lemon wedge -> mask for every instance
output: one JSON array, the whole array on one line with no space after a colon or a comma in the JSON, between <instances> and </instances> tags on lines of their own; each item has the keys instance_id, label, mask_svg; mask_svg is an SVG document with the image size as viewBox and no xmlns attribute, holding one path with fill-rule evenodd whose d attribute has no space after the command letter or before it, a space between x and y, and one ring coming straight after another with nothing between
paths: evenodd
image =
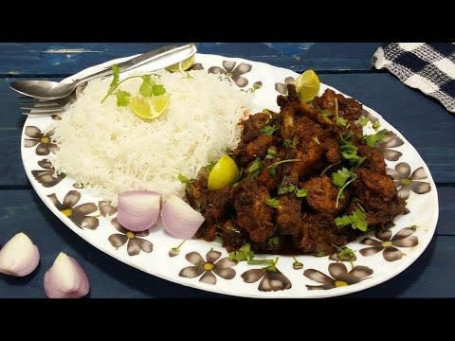
<instances>
[{"instance_id":1,"label":"lemon wedge","mask_svg":"<svg viewBox=\"0 0 455 341\"><path fill-rule=\"evenodd\" d=\"M295 81L296 90L302 100L306 102L310 101L318 95L320 87L320 80L318 76L314 70L307 70L297 77Z\"/></svg>"},{"instance_id":2,"label":"lemon wedge","mask_svg":"<svg viewBox=\"0 0 455 341\"><path fill-rule=\"evenodd\" d=\"M130 103L131 109L136 116L143 120L148 122L153 120L157 118L163 114L169 106L170 98L169 94L162 94L164 95L150 97L136 96L131 98Z\"/></svg>"},{"instance_id":3,"label":"lemon wedge","mask_svg":"<svg viewBox=\"0 0 455 341\"><path fill-rule=\"evenodd\" d=\"M228 155L224 154L216 163L210 172L208 178L208 190L217 190L222 188L234 182L238 178L239 172L238 167L233 159Z\"/></svg>"},{"instance_id":4,"label":"lemon wedge","mask_svg":"<svg viewBox=\"0 0 455 341\"><path fill-rule=\"evenodd\" d=\"M165 68L165 70L172 72L175 72L184 71L188 69L193 65L194 61L194 55L186 59L181 62L171 65Z\"/></svg>"}]
</instances>

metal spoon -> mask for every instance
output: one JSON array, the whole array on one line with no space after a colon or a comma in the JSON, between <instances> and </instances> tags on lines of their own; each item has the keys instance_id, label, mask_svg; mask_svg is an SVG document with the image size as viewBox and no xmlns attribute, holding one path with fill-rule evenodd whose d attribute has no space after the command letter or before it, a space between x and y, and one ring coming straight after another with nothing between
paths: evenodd
<instances>
[{"instance_id":1,"label":"metal spoon","mask_svg":"<svg viewBox=\"0 0 455 341\"><path fill-rule=\"evenodd\" d=\"M58 82L43 80L24 80L12 82L9 86L11 89L23 95L36 98L42 100L54 100L66 97L72 93L76 88L79 85L90 80L112 74L112 66L105 66L100 70L95 70L95 73L90 74L81 78L77 78L70 82ZM179 47L173 46L166 46L158 48L133 58L127 61L117 64L121 72L133 69L146 63L150 63L147 69L149 71L154 71L180 62L190 57L195 54L197 50L195 44L188 44Z\"/></svg>"}]
</instances>

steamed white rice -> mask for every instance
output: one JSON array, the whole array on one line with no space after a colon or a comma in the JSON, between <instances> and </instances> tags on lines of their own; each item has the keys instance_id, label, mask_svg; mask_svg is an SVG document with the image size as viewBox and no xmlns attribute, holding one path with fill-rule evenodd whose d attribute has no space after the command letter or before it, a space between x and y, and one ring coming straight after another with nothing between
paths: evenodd
<instances>
[{"instance_id":1,"label":"steamed white rice","mask_svg":"<svg viewBox=\"0 0 455 341\"><path fill-rule=\"evenodd\" d=\"M191 71L191 79L180 73L161 73L160 83L164 85L171 98L168 110L157 119L151 122L145 122L134 115L128 107L122 108L117 107L115 96L110 96L103 104L99 103L108 90L109 80L95 80L89 83L76 103L63 116L62 120L58 121L54 137L60 148L53 161L57 172L64 172L78 183L88 185L95 195L116 202L117 194L123 191L140 189L156 191L166 195L175 194L183 196L183 185L178 179L178 175L182 174L189 178L194 178L201 167L217 159L228 149L235 149L239 139L238 122L250 108L252 96L248 93L240 91L226 79L203 71ZM137 94L142 79L132 79L122 84L121 89Z\"/></svg>"}]
</instances>

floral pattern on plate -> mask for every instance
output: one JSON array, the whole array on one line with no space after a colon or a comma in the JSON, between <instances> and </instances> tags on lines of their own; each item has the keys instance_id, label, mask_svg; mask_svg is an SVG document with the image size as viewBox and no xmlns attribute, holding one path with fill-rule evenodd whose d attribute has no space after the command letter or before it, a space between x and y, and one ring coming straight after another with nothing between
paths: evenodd
<instances>
[{"instance_id":1,"label":"floral pattern on plate","mask_svg":"<svg viewBox=\"0 0 455 341\"><path fill-rule=\"evenodd\" d=\"M314 281L323 284L318 286L312 285L305 285L310 290L326 290L343 287L355 284L366 279L373 274L373 270L365 266L354 266L349 273L346 267L343 263L332 263L328 265L329 276L315 269L309 269L304 271L304 276Z\"/></svg>"},{"instance_id":2,"label":"floral pattern on plate","mask_svg":"<svg viewBox=\"0 0 455 341\"><path fill-rule=\"evenodd\" d=\"M199 281L205 283L214 285L218 281L215 275L228 280L235 278L236 272L232 267L236 265L237 261L230 260L227 257L220 259L222 252L211 250L206 255L206 260L199 253L194 251L187 254L185 258L189 262L194 265L183 268L179 273L179 276L189 278L196 278L200 276Z\"/></svg>"},{"instance_id":3,"label":"floral pattern on plate","mask_svg":"<svg viewBox=\"0 0 455 341\"><path fill-rule=\"evenodd\" d=\"M368 237L361 240L361 244L370 245L370 247L364 248L358 251L364 256L370 256L382 251L383 251L383 256L385 260L390 262L398 260L403 257L403 252L398 249L398 247L413 247L418 245L418 236L412 236L416 230L416 227L407 227L398 231L392 238L392 231L389 229L376 233L376 236L379 240Z\"/></svg>"},{"instance_id":4,"label":"floral pattern on plate","mask_svg":"<svg viewBox=\"0 0 455 341\"><path fill-rule=\"evenodd\" d=\"M118 249L127 243L127 252L129 256L134 256L139 254L141 250L146 253L151 253L153 250L153 244L149 241L140 237L145 237L149 235L149 231L136 232L130 231L125 228L118 223L117 219L113 219L111 222L112 224L119 233L115 233L110 235L108 239L111 244L114 248Z\"/></svg>"},{"instance_id":5,"label":"floral pattern on plate","mask_svg":"<svg viewBox=\"0 0 455 341\"><path fill-rule=\"evenodd\" d=\"M99 224L98 218L88 215L97 211L98 209L97 205L93 203L88 203L77 205L81 197L81 193L77 191L73 190L67 193L64 197L63 202L60 202L55 194L47 195L54 205L63 215L67 217L75 224L80 228L85 228L93 230L97 228Z\"/></svg>"},{"instance_id":6,"label":"floral pattern on plate","mask_svg":"<svg viewBox=\"0 0 455 341\"><path fill-rule=\"evenodd\" d=\"M398 195L405 200L409 198L410 190L417 194L424 194L430 192L431 188L430 184L426 182L418 181L427 178L427 176L422 166L418 168L411 173L411 168L408 163L403 162L396 164L395 169L387 168L387 172L394 180L396 186L398 190Z\"/></svg>"},{"instance_id":7,"label":"floral pattern on plate","mask_svg":"<svg viewBox=\"0 0 455 341\"><path fill-rule=\"evenodd\" d=\"M38 161L38 165L44 169L40 170L32 170L31 172L33 176L39 183L45 187L51 187L55 186L67 176L63 173L59 173L54 177L55 170L51 162L47 159L43 159Z\"/></svg>"},{"instance_id":8,"label":"floral pattern on plate","mask_svg":"<svg viewBox=\"0 0 455 341\"><path fill-rule=\"evenodd\" d=\"M248 79L242 76L252 70L252 64L240 63L238 64L234 61L230 61L224 60L222 64L223 68L217 66L213 66L208 69L208 73L224 74L230 78L238 87L242 88L248 85Z\"/></svg>"},{"instance_id":9,"label":"floral pattern on plate","mask_svg":"<svg viewBox=\"0 0 455 341\"><path fill-rule=\"evenodd\" d=\"M58 150L58 146L54 143L51 142L54 133L54 129L44 134L41 129L35 126L27 126L25 129L25 134L28 138L24 138L24 147L29 148L36 146L36 155L49 155L51 152L54 153Z\"/></svg>"},{"instance_id":10,"label":"floral pattern on plate","mask_svg":"<svg viewBox=\"0 0 455 341\"><path fill-rule=\"evenodd\" d=\"M261 280L258 286L258 290L267 292L270 291L277 291L286 290L292 288L292 284L290 280L283 273L277 269L275 265L262 268L251 269L244 272L241 276L246 283L254 283Z\"/></svg>"}]
</instances>

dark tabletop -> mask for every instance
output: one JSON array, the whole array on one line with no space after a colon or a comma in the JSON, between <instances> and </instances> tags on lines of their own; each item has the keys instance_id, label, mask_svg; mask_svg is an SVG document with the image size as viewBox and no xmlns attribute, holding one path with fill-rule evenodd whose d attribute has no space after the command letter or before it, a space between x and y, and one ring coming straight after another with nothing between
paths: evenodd
<instances>
[{"instance_id":1,"label":"dark tabletop","mask_svg":"<svg viewBox=\"0 0 455 341\"><path fill-rule=\"evenodd\" d=\"M17 106L17 95L8 89L8 83L15 78L63 78L89 66L114 58L145 52L161 44L145 43L26 43L0 43L0 246L19 231L24 231L40 247L41 261L37 270L25 278L13 278L0 275L0 298L44 298L43 277L46 270L50 267L58 252L63 251L77 259L88 274L91 285L91 298L222 298L227 297L178 285L144 273L118 261L103 253L80 238L51 213L31 188L24 172L20 156L20 134L25 119ZM245 58L291 69L298 72L311 68L317 71L322 81L337 88L373 108L402 133L415 147L429 167L437 186L439 198L440 214L435 236L422 256L404 272L383 284L355 294L350 297L405 297L410 298L455 297L455 117L444 109L439 103L404 85L391 74L372 69L371 58L379 43L198 43L198 52Z\"/></svg>"}]
</instances>

